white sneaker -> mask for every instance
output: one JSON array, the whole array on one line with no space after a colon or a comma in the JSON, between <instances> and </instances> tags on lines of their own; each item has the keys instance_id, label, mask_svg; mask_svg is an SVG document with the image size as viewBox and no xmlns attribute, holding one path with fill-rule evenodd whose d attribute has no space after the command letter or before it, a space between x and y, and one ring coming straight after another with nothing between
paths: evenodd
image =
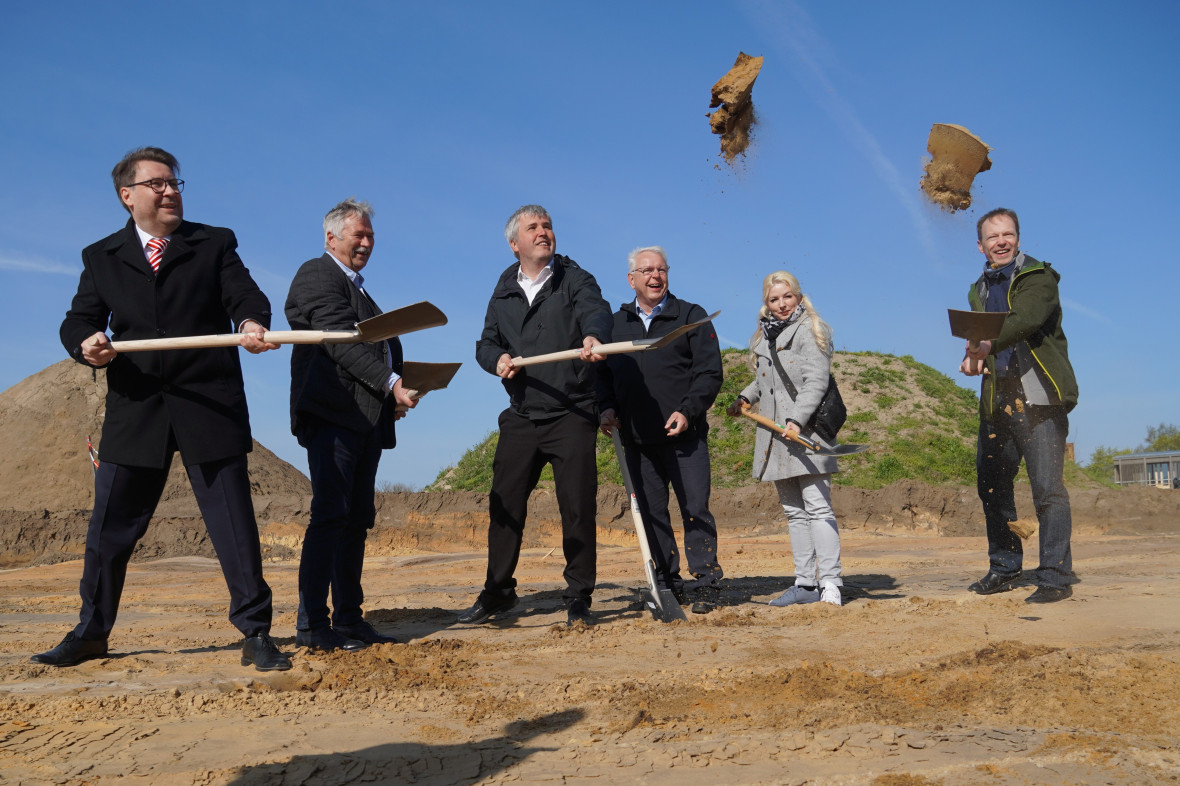
<instances>
[{"instance_id":1,"label":"white sneaker","mask_svg":"<svg viewBox=\"0 0 1180 786\"><path fill-rule=\"evenodd\" d=\"M808 589L798 586L792 586L778 597L768 602L770 606L783 606L799 604L815 603L820 600L820 594L819 590L814 588Z\"/></svg>"},{"instance_id":2,"label":"white sneaker","mask_svg":"<svg viewBox=\"0 0 1180 786\"><path fill-rule=\"evenodd\" d=\"M842 599L839 586L833 584L829 584L822 587L822 594L820 598L821 602L829 603L838 606L842 606Z\"/></svg>"}]
</instances>

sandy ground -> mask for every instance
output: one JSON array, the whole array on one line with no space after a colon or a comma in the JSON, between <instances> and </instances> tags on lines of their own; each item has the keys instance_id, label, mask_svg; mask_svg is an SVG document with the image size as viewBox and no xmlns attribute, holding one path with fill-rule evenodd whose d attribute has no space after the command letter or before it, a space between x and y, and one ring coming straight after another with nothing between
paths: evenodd
<instances>
[{"instance_id":1,"label":"sandy ground","mask_svg":"<svg viewBox=\"0 0 1180 786\"><path fill-rule=\"evenodd\" d=\"M726 578L723 609L681 623L659 624L638 607L634 590L642 581L636 549L608 544L601 551L596 627L566 628L561 607L561 553L529 548L520 562L522 605L503 622L473 627L455 624L456 613L471 604L485 568L482 553L416 553L371 558L365 570L370 622L408 642L349 654L314 654L293 645L297 562L276 560L266 567L278 603L274 635L297 664L289 673L263 674L239 665L238 636L225 619L225 588L215 561L185 556L133 564L110 656L65 670L31 664L28 655L55 645L76 620L79 560L0 571L0 784L99 784L595 783L758 784L1129 784L1180 783L1180 537L1170 532L1117 536L1094 529L1074 532L1075 567L1083 579L1071 600L1039 608L1022 603L1031 587L984 599L964 589L985 565L983 538L850 531L844 537L846 604L775 609L765 604L792 581L786 532L726 534L720 544Z\"/></svg>"}]
</instances>

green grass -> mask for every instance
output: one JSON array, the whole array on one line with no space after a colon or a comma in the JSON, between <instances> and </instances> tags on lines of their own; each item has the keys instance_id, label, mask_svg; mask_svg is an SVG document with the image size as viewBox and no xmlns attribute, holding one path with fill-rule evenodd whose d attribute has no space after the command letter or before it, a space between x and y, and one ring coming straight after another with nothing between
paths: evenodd
<instances>
[{"instance_id":1,"label":"green grass","mask_svg":"<svg viewBox=\"0 0 1180 786\"><path fill-rule=\"evenodd\" d=\"M975 485L974 444L978 426L978 398L945 375L906 356L898 357L869 352L839 353L833 363L844 381L850 379L873 397L873 406L851 413L840 435L840 442L872 445L871 451L840 459L841 472L833 478L838 485L874 489L904 478L914 478L933 485ZM747 418L729 418L724 412L753 378L746 350L728 349L722 352L725 374L720 393L710 413L709 446L715 488L743 487L757 482L751 477L755 427ZM489 491L492 462L498 437L494 431L465 454L454 467L446 469L427 490L440 489L444 482L454 489ZM600 483L622 484L611 439L599 435L596 448ZM919 390L936 400L929 407L909 403ZM552 486L552 472L547 466L539 483Z\"/></svg>"}]
</instances>

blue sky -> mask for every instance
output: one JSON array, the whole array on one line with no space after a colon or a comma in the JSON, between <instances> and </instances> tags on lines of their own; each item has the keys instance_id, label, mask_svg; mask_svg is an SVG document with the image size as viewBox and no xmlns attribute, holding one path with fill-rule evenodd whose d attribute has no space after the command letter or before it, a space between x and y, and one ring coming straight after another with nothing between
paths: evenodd
<instances>
[{"instance_id":1,"label":"blue sky","mask_svg":"<svg viewBox=\"0 0 1180 786\"><path fill-rule=\"evenodd\" d=\"M724 345L744 345L753 328L761 278L773 269L791 270L834 330L837 348L906 354L956 377L963 343L949 336L945 308L965 308L965 291L984 261L975 246L974 220L993 206L1020 212L1023 249L1061 271L1065 326L1082 396L1070 426L1080 459L1099 446L1135 447L1152 424L1177 422L1177 248L1164 231L1177 215L1180 5L1158 2L1105 3L717 2L552 4L229 2L22 3L6 9L0 37L0 160L6 186L0 196L0 282L9 303L0 316L6 342L0 390L65 357L56 332L78 281L81 248L121 227L126 219L108 178L111 167L128 149L149 143L169 149L182 161L187 219L234 228L246 263L273 303L278 327L289 281L300 263L322 252L322 216L337 200L354 195L374 203L377 243L366 273L369 289L386 309L428 299L448 313L450 325L404 338L407 359L465 363L449 390L430 394L399 427L399 447L383 457L380 480L422 486L493 428L506 399L498 381L475 366L473 352L493 282L513 260L501 233L505 219L521 203L541 203L553 214L559 249L595 274L612 306L626 300L625 254L638 245L661 244L670 252L672 292L722 314L716 325ZM973 209L951 216L926 203L918 189L928 131L935 122L964 124L993 147L993 169L977 177ZM711 87L741 51L766 57L754 94L758 123L750 152L733 170L723 163L706 118ZM288 431L289 348L243 359L255 437L303 470L306 458Z\"/></svg>"}]
</instances>

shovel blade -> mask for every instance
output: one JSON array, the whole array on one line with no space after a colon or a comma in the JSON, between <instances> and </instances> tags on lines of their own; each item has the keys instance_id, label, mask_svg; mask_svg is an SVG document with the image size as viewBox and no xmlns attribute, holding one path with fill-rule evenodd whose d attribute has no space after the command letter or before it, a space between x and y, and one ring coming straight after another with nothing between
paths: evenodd
<instances>
[{"instance_id":1,"label":"shovel blade","mask_svg":"<svg viewBox=\"0 0 1180 786\"><path fill-rule=\"evenodd\" d=\"M644 349L656 349L661 348L670 344L681 336L690 331L713 320L720 315L721 311L719 310L702 320L684 325L658 338L652 339L641 339L634 342L635 346L644 345Z\"/></svg>"},{"instance_id":2,"label":"shovel blade","mask_svg":"<svg viewBox=\"0 0 1180 786\"><path fill-rule=\"evenodd\" d=\"M649 587L644 587L640 589L640 598L644 606L652 615L655 620L666 623L678 620L686 620L687 618L671 591L667 589L660 589L657 593Z\"/></svg>"},{"instance_id":3,"label":"shovel blade","mask_svg":"<svg viewBox=\"0 0 1180 786\"><path fill-rule=\"evenodd\" d=\"M381 341L415 331L446 325L448 320L441 310L426 300L412 305L393 310L363 321L357 324L358 342L372 342Z\"/></svg>"},{"instance_id":4,"label":"shovel blade","mask_svg":"<svg viewBox=\"0 0 1180 786\"><path fill-rule=\"evenodd\" d=\"M1008 312L982 312L947 309L951 332L953 336L975 342L994 339L999 336Z\"/></svg>"},{"instance_id":5,"label":"shovel blade","mask_svg":"<svg viewBox=\"0 0 1180 786\"><path fill-rule=\"evenodd\" d=\"M841 456L857 454L869 450L870 445L854 444L839 444L829 449L825 448L817 452L821 455Z\"/></svg>"},{"instance_id":6,"label":"shovel blade","mask_svg":"<svg viewBox=\"0 0 1180 786\"><path fill-rule=\"evenodd\" d=\"M462 363L435 363L404 361L402 371L403 387L414 390L423 395L428 392L447 388Z\"/></svg>"}]
</instances>

